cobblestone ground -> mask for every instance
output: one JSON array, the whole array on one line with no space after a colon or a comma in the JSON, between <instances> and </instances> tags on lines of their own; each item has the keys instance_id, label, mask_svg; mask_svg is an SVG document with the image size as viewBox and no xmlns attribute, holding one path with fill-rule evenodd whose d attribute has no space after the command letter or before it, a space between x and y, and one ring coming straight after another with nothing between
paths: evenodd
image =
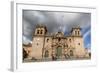
<instances>
[{"instance_id":1,"label":"cobblestone ground","mask_svg":"<svg viewBox=\"0 0 100 73\"><path fill-rule=\"evenodd\" d=\"M38 60L26 59L23 60L23 63L34 62L43 62L56 61L66 61L79 60L87 60L92 59L90 57L88 58L74 58L62 59L58 59L54 60L50 59L40 59Z\"/></svg>"}]
</instances>

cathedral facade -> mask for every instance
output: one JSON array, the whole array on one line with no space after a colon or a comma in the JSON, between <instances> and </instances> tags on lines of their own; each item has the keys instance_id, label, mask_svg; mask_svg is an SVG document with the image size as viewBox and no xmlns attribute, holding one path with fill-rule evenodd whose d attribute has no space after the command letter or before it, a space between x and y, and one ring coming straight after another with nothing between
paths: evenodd
<instances>
[{"instance_id":1,"label":"cathedral facade","mask_svg":"<svg viewBox=\"0 0 100 73\"><path fill-rule=\"evenodd\" d=\"M43 25L37 25L35 31L33 35L33 38L31 46L31 52L30 57L36 59L36 60L47 59L54 60L59 59L63 59L78 58L85 58L87 54L86 55L86 51L84 47L84 42L83 37L81 32L81 28L79 26L77 27L72 28L72 29L69 35L65 36L63 32L57 32L53 34L48 33L47 27Z\"/></svg>"}]
</instances>

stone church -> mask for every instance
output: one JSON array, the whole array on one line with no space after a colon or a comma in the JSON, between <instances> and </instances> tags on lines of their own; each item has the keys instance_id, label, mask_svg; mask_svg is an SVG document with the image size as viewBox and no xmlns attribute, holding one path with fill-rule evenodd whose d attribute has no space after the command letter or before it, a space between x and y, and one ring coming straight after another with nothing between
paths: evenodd
<instances>
[{"instance_id":1,"label":"stone church","mask_svg":"<svg viewBox=\"0 0 100 73\"><path fill-rule=\"evenodd\" d=\"M75 59L80 58L85 58L87 54L86 55L86 51L84 47L84 42L83 37L81 32L81 28L79 26L77 27L72 28L71 32L70 33L70 34L65 36L63 32L57 32L53 34L54 33L48 33L47 27L46 26L41 24L42 25L37 25L33 35L33 39L32 42L31 47L29 46L31 50L29 57L30 55L30 57L38 60L45 59L55 60L56 59L62 59L60 60L64 59L77 58Z\"/></svg>"}]
</instances>

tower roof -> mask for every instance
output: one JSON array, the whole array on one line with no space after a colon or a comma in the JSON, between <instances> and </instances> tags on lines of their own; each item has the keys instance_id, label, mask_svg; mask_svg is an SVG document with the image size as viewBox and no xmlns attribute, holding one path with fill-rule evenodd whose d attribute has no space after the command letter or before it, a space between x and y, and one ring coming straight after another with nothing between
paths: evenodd
<instances>
[{"instance_id":1,"label":"tower roof","mask_svg":"<svg viewBox=\"0 0 100 73\"><path fill-rule=\"evenodd\" d=\"M79 24L74 26L73 25L72 30L75 29L80 29L81 31L81 28Z\"/></svg>"},{"instance_id":2,"label":"tower roof","mask_svg":"<svg viewBox=\"0 0 100 73\"><path fill-rule=\"evenodd\" d=\"M81 28L79 24L74 26L73 25L71 32L75 29L77 29L81 30Z\"/></svg>"},{"instance_id":3,"label":"tower roof","mask_svg":"<svg viewBox=\"0 0 100 73\"><path fill-rule=\"evenodd\" d=\"M46 33L47 31L47 27L43 24L38 24L37 23L36 28L44 28Z\"/></svg>"},{"instance_id":4,"label":"tower roof","mask_svg":"<svg viewBox=\"0 0 100 73\"><path fill-rule=\"evenodd\" d=\"M74 25L73 28L80 29L81 28L79 24L78 25Z\"/></svg>"},{"instance_id":5,"label":"tower roof","mask_svg":"<svg viewBox=\"0 0 100 73\"><path fill-rule=\"evenodd\" d=\"M46 28L46 26L42 24L38 24L37 23L36 28Z\"/></svg>"}]
</instances>

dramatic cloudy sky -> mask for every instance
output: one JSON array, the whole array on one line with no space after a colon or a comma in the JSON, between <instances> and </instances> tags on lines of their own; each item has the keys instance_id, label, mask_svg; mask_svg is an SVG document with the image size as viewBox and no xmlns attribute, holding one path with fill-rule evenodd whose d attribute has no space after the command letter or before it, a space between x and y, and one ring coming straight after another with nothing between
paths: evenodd
<instances>
[{"instance_id":1,"label":"dramatic cloudy sky","mask_svg":"<svg viewBox=\"0 0 100 73\"><path fill-rule=\"evenodd\" d=\"M59 31L63 31L65 35L68 35L70 32L72 27L79 25L80 25L80 26L82 29L82 33L84 40L84 44L85 48L89 48L90 50L91 42L91 14L89 13L80 13L76 12L78 13L68 12L58 12L42 11L37 11L27 10L23 10L23 43L27 43L32 42L32 35L35 29L35 26L38 24L42 24L46 25L47 28L49 33L53 33Z\"/></svg>"}]
</instances>

